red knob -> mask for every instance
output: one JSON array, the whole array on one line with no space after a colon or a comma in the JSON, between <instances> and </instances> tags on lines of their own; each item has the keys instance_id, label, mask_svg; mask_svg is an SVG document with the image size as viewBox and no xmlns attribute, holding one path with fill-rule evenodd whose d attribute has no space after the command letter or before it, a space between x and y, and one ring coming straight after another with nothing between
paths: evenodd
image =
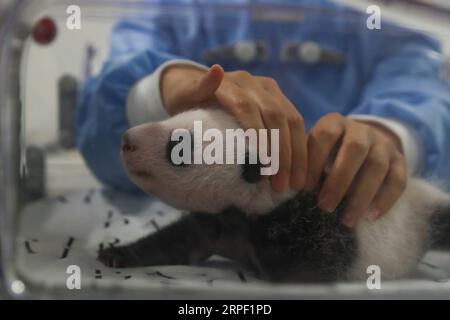
<instances>
[{"instance_id":1,"label":"red knob","mask_svg":"<svg viewBox=\"0 0 450 320\"><path fill-rule=\"evenodd\" d=\"M44 17L40 19L33 25L32 32L33 39L38 43L43 45L51 43L55 38L57 33L57 28L55 23L54 20L48 17Z\"/></svg>"}]
</instances>

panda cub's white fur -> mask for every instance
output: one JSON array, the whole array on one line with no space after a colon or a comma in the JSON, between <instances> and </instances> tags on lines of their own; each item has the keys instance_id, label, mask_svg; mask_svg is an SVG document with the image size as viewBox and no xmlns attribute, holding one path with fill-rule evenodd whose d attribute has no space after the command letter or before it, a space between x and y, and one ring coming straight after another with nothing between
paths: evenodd
<instances>
[{"instance_id":1,"label":"panda cub's white fur","mask_svg":"<svg viewBox=\"0 0 450 320\"><path fill-rule=\"evenodd\" d=\"M410 178L405 191L397 202L384 217L373 222L364 219L356 228L356 236L358 245L357 258L349 272L349 278L363 278L367 276L366 270L369 265L378 265L385 278L394 279L406 276L413 270L428 248L428 244L432 235L432 227L430 223L430 215L435 214L437 208L450 208L450 196L438 188L421 179Z\"/></svg>"},{"instance_id":2,"label":"panda cub's white fur","mask_svg":"<svg viewBox=\"0 0 450 320\"><path fill-rule=\"evenodd\" d=\"M131 174L129 178L145 191L158 197L177 208L193 211L204 211L216 213L221 211L231 204L237 207L249 215L266 213L288 198L295 194L293 191L282 193L273 192L270 185L266 179L259 183L249 184L242 180L239 166L215 164L209 165L193 165L186 171L179 170L168 164L168 160L166 156L166 147L173 131L181 128L193 131L194 121L202 121L204 130L212 128L220 130L225 137L225 130L241 128L232 116L222 110L216 109L200 109L182 113L161 122L144 124L130 129L126 135L135 145L139 145L139 155L136 151L129 155L122 153L122 157L129 173L141 169L145 169L149 175L146 180ZM231 150L223 150L225 154ZM224 144L225 149L228 144Z\"/></svg>"},{"instance_id":3,"label":"panda cub's white fur","mask_svg":"<svg viewBox=\"0 0 450 320\"><path fill-rule=\"evenodd\" d=\"M242 178L242 165L201 165L173 166L168 158L168 149L171 134L175 129L184 128L192 131L194 122L201 119L204 129L213 128L218 129L224 133L225 129L232 129L240 127L233 117L219 109L200 109L183 113L161 122L144 124L130 129L123 140L126 147L122 153L123 161L130 178L143 190L162 199L170 205L180 209L219 215L228 208L233 207L249 217L258 217L269 215L298 193L291 191L279 193L273 191L268 180L264 178L250 183ZM393 279L407 276L415 267L433 240L434 226L431 222L431 215L436 215L439 209L450 209L450 196L439 188L422 179L410 178L405 191L393 208L380 219L374 222L365 219L352 231L356 244L356 248L342 278L352 279L367 278L366 270L369 265L378 265L384 278ZM123 252L108 252L100 257L102 261L113 265L120 254L127 255ZM159 262L146 260L148 264Z\"/></svg>"}]
</instances>

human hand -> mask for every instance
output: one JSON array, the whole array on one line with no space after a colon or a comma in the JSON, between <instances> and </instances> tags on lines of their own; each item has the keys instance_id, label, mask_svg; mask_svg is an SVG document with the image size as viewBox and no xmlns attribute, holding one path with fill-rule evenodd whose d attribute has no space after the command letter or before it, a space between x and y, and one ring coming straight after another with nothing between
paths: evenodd
<instances>
[{"instance_id":1,"label":"human hand","mask_svg":"<svg viewBox=\"0 0 450 320\"><path fill-rule=\"evenodd\" d=\"M321 118L312 129L308 139L308 174L305 190L312 190L318 186L320 178L333 152L337 148L337 154L319 193L319 207L326 211L333 211L342 200L347 195L346 207L342 223L353 228L366 213L370 220L376 220L391 208L404 191L407 179L406 165L400 142L395 134L381 126L367 122L350 119L336 113L330 113Z\"/></svg>"},{"instance_id":2,"label":"human hand","mask_svg":"<svg viewBox=\"0 0 450 320\"><path fill-rule=\"evenodd\" d=\"M228 110L238 121L244 129L251 128L258 129L279 129L279 170L277 174L271 177L271 183L274 191L286 191L290 187L297 190L302 189L306 181L307 159L307 139L302 116L282 92L274 79L268 77L254 76L245 71L226 72L218 65L214 65L207 72L183 66L179 67L175 66L166 69L161 78L161 91L164 104L169 114L175 114L193 107L217 104Z\"/></svg>"}]
</instances>

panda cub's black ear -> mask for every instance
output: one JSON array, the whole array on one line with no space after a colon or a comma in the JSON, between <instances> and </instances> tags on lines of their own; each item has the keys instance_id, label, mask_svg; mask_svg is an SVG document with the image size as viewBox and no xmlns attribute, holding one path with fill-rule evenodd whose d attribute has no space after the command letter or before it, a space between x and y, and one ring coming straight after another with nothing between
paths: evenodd
<instances>
[{"instance_id":1,"label":"panda cub's black ear","mask_svg":"<svg viewBox=\"0 0 450 320\"><path fill-rule=\"evenodd\" d=\"M246 182L251 183L255 183L259 182L262 178L261 173L261 168L262 166L259 160L254 164L250 163L249 159L249 155L247 151L245 157L245 162L242 166L242 177Z\"/></svg>"}]
</instances>

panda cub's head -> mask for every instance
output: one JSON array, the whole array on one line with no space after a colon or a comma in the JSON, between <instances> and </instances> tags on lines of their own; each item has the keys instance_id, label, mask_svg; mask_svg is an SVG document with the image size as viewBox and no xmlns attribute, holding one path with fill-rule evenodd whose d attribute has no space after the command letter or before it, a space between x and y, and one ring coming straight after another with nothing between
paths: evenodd
<instances>
[{"instance_id":1,"label":"panda cub's head","mask_svg":"<svg viewBox=\"0 0 450 320\"><path fill-rule=\"evenodd\" d=\"M181 113L164 121L139 125L128 130L123 137L121 156L128 175L133 182L147 193L156 196L170 205L183 210L218 213L229 207L234 206L249 215L266 213L273 209L282 202L293 195L293 191L281 193L272 191L268 177L261 175L261 166L257 163L249 163L250 155L257 148L247 140L245 151L237 147L237 143L232 144L226 143L226 129L239 129L240 127L234 118L224 111L217 109L199 109ZM201 143L194 143L198 137L198 126L200 120L203 135L209 129L222 133L223 141L223 164L207 164L203 156L200 164L194 163L195 149L202 148L198 154L202 155L215 139L211 137L200 137ZM183 156L184 149L180 150L180 143L185 138L184 147L188 142L191 147L191 161L174 161L173 154ZM234 152L236 157L232 164L226 164L226 156L227 152ZM178 135L178 139L174 139L173 133L181 132L188 133L189 137Z\"/></svg>"}]
</instances>

